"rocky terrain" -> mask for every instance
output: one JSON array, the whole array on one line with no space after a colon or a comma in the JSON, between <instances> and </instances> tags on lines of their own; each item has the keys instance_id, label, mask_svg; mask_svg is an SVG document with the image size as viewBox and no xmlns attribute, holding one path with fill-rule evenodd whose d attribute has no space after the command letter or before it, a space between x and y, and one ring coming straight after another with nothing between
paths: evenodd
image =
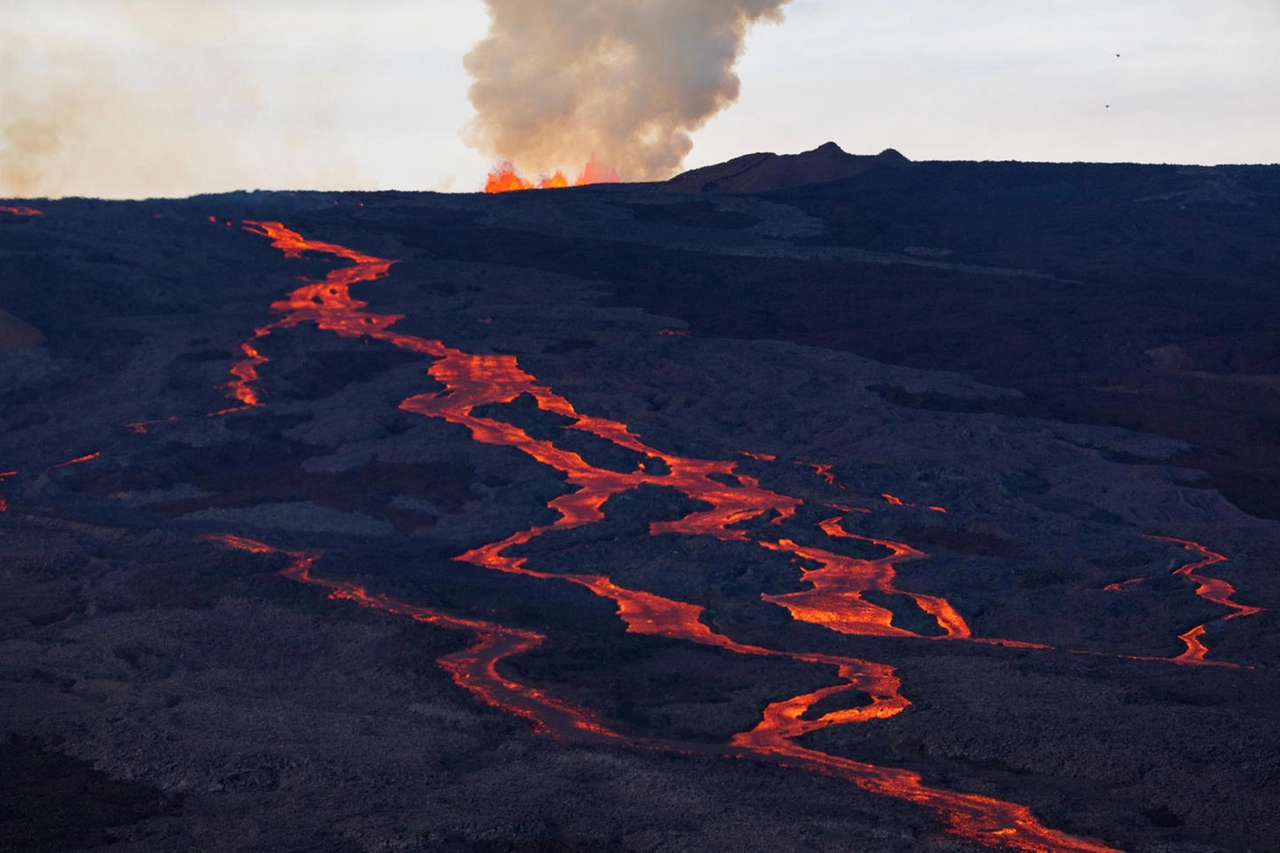
<instances>
[{"instance_id":1,"label":"rocky terrain","mask_svg":"<svg viewBox=\"0 0 1280 853\"><path fill-rule=\"evenodd\" d=\"M1270 851L1280 837L1280 630L1274 553L1280 541L1280 310L1280 168L903 162L832 176L825 147L760 185L678 192L662 185L625 184L489 196L398 193L240 193L165 202L21 201L0 217L0 525L6 595L0 603L0 850L523 851Z\"/></svg>"}]
</instances>

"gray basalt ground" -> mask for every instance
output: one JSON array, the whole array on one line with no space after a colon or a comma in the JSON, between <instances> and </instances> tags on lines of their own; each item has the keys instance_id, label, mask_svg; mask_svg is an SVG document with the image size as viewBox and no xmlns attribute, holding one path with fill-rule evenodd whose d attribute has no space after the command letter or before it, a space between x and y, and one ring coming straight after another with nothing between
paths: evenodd
<instances>
[{"instance_id":1,"label":"gray basalt ground","mask_svg":"<svg viewBox=\"0 0 1280 853\"><path fill-rule=\"evenodd\" d=\"M461 551L554 518L545 503L567 490L562 477L513 449L474 443L465 428L399 411L399 400L436 389L427 359L301 325L262 340L264 407L215 417L240 342L273 318L270 302L335 265L317 257L293 261L227 221L276 218L305 234L399 261L388 278L354 288L374 311L405 315L396 328L468 351L507 354L582 411L624 422L653 447L687 456L738 461L740 470L807 504L780 532L804 542L835 504L857 505L849 530L910 543L930 556L898 565L898 588L947 597L979 635L1052 645L1059 651L842 635L799 621L759 597L804 589L786 557L747 544L647 533L648 521L687 513L688 499L651 487L613 498L604 523L545 536L520 549L543 572L607 573L617 583L705 606L707 624L743 643L860 657L896 666L911 708L889 720L827 728L804 741L817 750L917 771L932 785L1025 803L1049 826L1139 853L1273 850L1280 835L1280 628L1279 523L1247 515L1176 462L1185 442L1101 425L896 405L879 388L978 404L1019 399L1017 390L797 342L674 335L686 322L610 302L602 282L505 263L448 259L426 238L435 223L677 249L703 256L820 257L852 265L928 265L951 273L1049 279L1052 271L809 244L824 223L784 203L739 196L709 203L720 225L645 223L643 210L690 202L642 186L509 197L252 195L138 203L49 202L45 217L0 222L0 305L44 332L44 344L0 354L0 469L19 472L0 483L0 578L0 752L18 771L0 790L0 848L33 850L490 851L979 851L945 834L929 811L822 776L750 761L558 742L471 698L434 663L471 637L340 602L279 576L283 557L232 552L200 537L233 532L285 549L324 549L318 572L450 612L535 629L549 642L505 665L510 676L592 709L625 734L714 744L753 726L765 704L832 683L829 669L626 633L611 604L569 584L501 575L453 560ZM1230 621L1173 571L1190 557L1151 533L1200 541L1229 559L1206 570L1267 612ZM1207 621L1210 657L1247 668L1191 667L1115 656L1177 656L1181 631ZM581 438L582 455L601 467L634 465L619 448ZM555 420L516 399L501 416L551 430ZM922 614L894 601L900 624L924 630ZM1151 580L1119 594L1102 587L1137 576ZM817 476L812 464L833 465L834 485Z\"/></svg>"}]
</instances>

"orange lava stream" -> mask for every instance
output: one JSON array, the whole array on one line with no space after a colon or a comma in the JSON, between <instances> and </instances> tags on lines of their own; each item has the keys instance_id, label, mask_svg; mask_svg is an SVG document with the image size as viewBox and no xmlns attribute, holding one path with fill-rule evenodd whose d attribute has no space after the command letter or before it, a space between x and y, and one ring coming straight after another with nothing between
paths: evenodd
<instances>
[{"instance_id":1,"label":"orange lava stream","mask_svg":"<svg viewBox=\"0 0 1280 853\"><path fill-rule=\"evenodd\" d=\"M1106 591L1124 591L1149 579L1141 577L1109 584L1102 588Z\"/></svg>"},{"instance_id":2,"label":"orange lava stream","mask_svg":"<svg viewBox=\"0 0 1280 853\"><path fill-rule=\"evenodd\" d=\"M880 496L892 506L915 508L919 506L918 504L906 503L899 498L893 495L885 493ZM925 506L924 508L934 512L943 513L948 512L945 508L938 506Z\"/></svg>"},{"instance_id":3,"label":"orange lava stream","mask_svg":"<svg viewBox=\"0 0 1280 853\"><path fill-rule=\"evenodd\" d=\"M1264 608L1241 604L1234 600L1235 588L1224 580L1199 574L1199 570L1226 561L1226 557L1190 540L1163 536L1151 536L1150 538L1179 545L1185 550L1201 557L1174 570L1173 574L1184 576L1195 582L1195 595L1231 610L1217 622L1265 612ZM1208 660L1208 650L1202 639L1209 623L1204 623L1193 627L1177 637L1185 646L1184 651L1175 657L1163 657L1116 655L1123 658L1166 661L1182 665L1197 665L1239 668L1239 664ZM1105 585L1105 591L1126 591L1149 579L1141 577Z\"/></svg>"},{"instance_id":4,"label":"orange lava stream","mask_svg":"<svg viewBox=\"0 0 1280 853\"><path fill-rule=\"evenodd\" d=\"M359 605L439 627L472 632L476 639L470 647L437 660L457 685L489 705L531 721L535 732L590 743L614 742L627 745L687 752L762 757L778 764L844 779L871 793L904 799L939 812L953 834L992 845L1039 853L1122 853L1114 848L1043 827L1026 807L978 795L952 792L924 785L918 773L846 759L796 745L794 739L830 725L891 716L899 709L875 706L834 711L808 721L802 718L815 703L848 687L840 684L769 705L756 729L734 736L728 748L650 738L632 739L613 731L588 712L573 707L540 690L512 680L497 671L499 662L534 649L546 639L543 635L490 622L453 616L438 610L373 593L353 583L320 577L311 571L322 552L284 552L251 539L215 533L205 538L230 547L259 554L284 553L290 562L280 575L324 590L330 599L350 601ZM714 644L749 654L784 654L741 644L722 637ZM702 609L652 596L661 605L653 616L670 616L669 607ZM801 655L796 658L826 663L835 660L823 655ZM710 632L694 619L694 633Z\"/></svg>"},{"instance_id":5,"label":"orange lava stream","mask_svg":"<svg viewBox=\"0 0 1280 853\"><path fill-rule=\"evenodd\" d=\"M101 451L96 451L91 453L78 457L54 464L50 467L56 468L65 467L90 461L101 456Z\"/></svg>"},{"instance_id":6,"label":"orange lava stream","mask_svg":"<svg viewBox=\"0 0 1280 853\"><path fill-rule=\"evenodd\" d=\"M90 461L101 456L101 451L95 451L95 452L72 459L50 465L49 469L66 467ZM11 477L17 476L20 472L16 470L0 472L0 483ZM9 507L5 496L0 495L0 512L7 512Z\"/></svg>"},{"instance_id":7,"label":"orange lava stream","mask_svg":"<svg viewBox=\"0 0 1280 853\"><path fill-rule=\"evenodd\" d=\"M817 569L802 569L801 580L812 585L812 589L779 595L763 595L761 599L785 606L796 620L823 625L835 631L858 635L923 638L920 634L892 625L893 611L863 600L862 594L869 591L909 596L924 611L932 616L943 633L938 639L974 639L971 630L961 615L944 598L899 590L893 584L896 574L894 566L899 563L928 556L906 544L852 534L842 528L843 517L833 517L820 522L819 528L829 536L869 542L890 551L887 556L876 559L857 559L817 548L801 546L785 538L776 543L760 542L767 549L789 552L805 561L819 564Z\"/></svg>"},{"instance_id":8,"label":"orange lava stream","mask_svg":"<svg viewBox=\"0 0 1280 853\"><path fill-rule=\"evenodd\" d=\"M1185 576L1196 584L1195 595L1231 610L1221 621L1263 613L1264 608L1240 604L1234 600L1235 588L1224 580L1199 574L1199 570L1226 561L1227 557L1211 551L1199 543L1171 537L1155 536L1151 538L1181 545L1186 551L1196 554L1201 558L1176 569L1174 574ZM1172 660L1177 663L1195 665L1236 665L1207 660L1207 649L1200 638L1206 633L1207 624L1200 624L1178 636L1187 648Z\"/></svg>"},{"instance_id":9,"label":"orange lava stream","mask_svg":"<svg viewBox=\"0 0 1280 853\"><path fill-rule=\"evenodd\" d=\"M820 463L811 463L810 465L818 476L828 485L836 485L836 478L833 472L833 465Z\"/></svg>"},{"instance_id":10,"label":"orange lava stream","mask_svg":"<svg viewBox=\"0 0 1280 853\"><path fill-rule=\"evenodd\" d=\"M581 186L598 183L612 183L621 181L621 176L610 168L592 161L587 163L582 172L572 182L560 171L555 172L552 176L543 178L536 182L521 177L510 162L501 163L489 172L484 189L484 193L499 193L535 189L562 188L570 186Z\"/></svg>"},{"instance_id":11,"label":"orange lava stream","mask_svg":"<svg viewBox=\"0 0 1280 853\"><path fill-rule=\"evenodd\" d=\"M322 589L330 599L351 601L361 606L444 628L471 631L477 641L465 650L442 657L438 661L458 685L489 705L528 719L537 732L559 736L572 732L578 738L622 740L621 736L611 731L589 713L572 707L542 691L514 682L497 672L498 661L529 651L543 642L545 637L535 632L508 627L485 621L456 617L428 607L406 603L381 594L373 594L357 584L319 577L312 573L312 566L323 554L319 551L292 552L278 550L255 540L224 534L211 534L204 538L241 550L263 554L285 554L290 564L279 574L290 579Z\"/></svg>"},{"instance_id":12,"label":"orange lava stream","mask_svg":"<svg viewBox=\"0 0 1280 853\"><path fill-rule=\"evenodd\" d=\"M27 206L0 206L0 212L3 212L18 216L39 216L44 215L43 211Z\"/></svg>"},{"instance_id":13,"label":"orange lava stream","mask_svg":"<svg viewBox=\"0 0 1280 853\"><path fill-rule=\"evenodd\" d=\"M757 727L733 737L731 745L741 753L844 778L871 792L905 799L937 810L952 833L978 842L1040 853L1116 853L1109 847L1042 827L1025 807L986 798L925 787L916 773L855 762L801 747L793 739L826 726L893 716L909 705L891 666L838 656L782 651L735 642L703 623L701 606L619 586L605 576L548 573L526 567L527 559L506 552L548 532L571 529L604 520L603 506L611 497L644 485L665 486L710 506L674 521L651 522L650 534L706 535L723 541L744 541L820 565L803 574L814 590L774 597L798 618L848 633L900 637L921 636L891 625L892 612L861 600L860 593L873 589L893 593L894 564L925 555L905 545L847 534L833 518L822 524L829 536L865 539L890 550L878 560L858 560L786 540L754 540L737 525L764 516L789 519L803 502L761 487L756 479L737 472L735 463L679 457L648 446L623 423L578 412L571 403L522 370L513 356L470 354L430 340L391 331L399 316L366 313L367 304L350 297L350 285L383 277L393 263L331 244L307 240L276 222L250 222L246 229L267 237L291 258L308 251L330 254L353 262L318 281L309 281L272 306L282 318L256 331L254 339L307 322L344 336L366 336L436 358L427 372L446 389L405 399L399 408L464 426L478 442L514 448L563 474L572 491L548 502L560 518L459 555L458 559L497 571L576 584L614 602L628 630L714 646L740 654L778 656L834 667L840 683L767 706ZM318 578L309 571L318 554L296 552L285 575L324 588L330 596L434 624L473 631L478 643L440 661L459 684L486 702L533 720L536 727L560 736L623 739L591 716L532 688L508 680L495 669L499 660L533 649L544 638L535 633L449 615L367 592L354 584ZM626 474L594 467L577 454L502 421L474 414L477 407L510 402L527 394L541 410L569 419L568 429L584 431L665 464L666 474L653 474L645 463ZM250 341L228 388L244 406L262 405L253 383L264 359ZM947 639L974 639L963 619L943 598L903 592L934 616ZM853 689L871 697L868 704L802 719L817 701ZM220 536L222 543L262 553L273 549L251 540ZM637 746L685 749L664 741L622 739Z\"/></svg>"}]
</instances>

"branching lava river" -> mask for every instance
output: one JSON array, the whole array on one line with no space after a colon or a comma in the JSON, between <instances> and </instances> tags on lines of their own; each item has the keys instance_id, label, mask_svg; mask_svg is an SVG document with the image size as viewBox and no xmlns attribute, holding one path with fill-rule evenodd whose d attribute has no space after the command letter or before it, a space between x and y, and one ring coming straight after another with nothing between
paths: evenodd
<instances>
[{"instance_id":1,"label":"branching lava river","mask_svg":"<svg viewBox=\"0 0 1280 853\"><path fill-rule=\"evenodd\" d=\"M512 549L548 533L602 522L608 499L646 485L668 487L706 506L673 521L650 522L650 535L689 535L750 544L795 558L806 590L761 598L786 609L793 619L851 635L968 642L1048 649L1034 643L975 637L962 615L945 598L897 588L895 566L927 555L903 543L860 536L844 529L844 514L823 519L818 528L833 543L855 539L884 551L885 555L863 560L781 537L759 537L743 526L760 518L780 524L794 518L803 501L765 488L731 462L679 457L648 445L624 423L579 412L572 403L523 370L513 355L467 353L433 340L394 331L399 315L372 313L349 292L352 285L388 276L394 263L331 243L310 240L276 222L249 222L245 229L267 238L290 258L317 252L350 262L319 280L306 282L270 307L279 315L244 344L227 389L236 405L212 415L265 405L256 383L267 361L256 343L276 331L307 323L344 337L368 337L434 359L427 373L445 389L402 400L401 410L463 426L477 442L513 448L563 475L571 491L548 502L557 519L471 550L455 558L483 568L540 580L576 584L613 603L628 631L712 646L742 655L779 657L828 667L834 684L766 706L756 727L736 734L723 746L624 736L586 710L576 708L536 687L518 683L499 671L502 661L537 647L545 638L535 632L448 613L388 597L352 583L323 577L314 572L320 552L287 552L231 534L210 537L227 546L252 552L285 554L289 562L282 574L337 599L474 635L471 646L438 661L458 685L483 702L529 720L537 731L577 741L754 758L845 779L868 792L906 800L933 810L947 831L975 843L1036 853L1116 853L1101 841L1074 837L1042 825L1026 807L992 798L929 787L916 772L860 762L801 746L797 739L822 728L891 717L909 706L893 666L835 655L780 650L737 642L702 621L703 607L618 585L606 575L553 573L537 570ZM511 402L526 394L541 410L567 420L566 428L585 432L641 455L645 462L626 474L590 465L582 456L506 422L476 413L480 407ZM1233 602L1229 585L1196 572L1224 558L1185 540L1171 540L1203 558L1178 570L1195 582L1200 596L1232 609L1229 619L1259 611ZM936 622L938 633L927 636L895 625L892 611L863 597L872 592L907 596ZM841 693L870 697L862 705L810 715L819 702ZM1189 649L1173 663L1203 663L1202 626L1181 636ZM820 477L833 477L830 465L814 465ZM749 459L772 461L774 457L744 451ZM867 509L837 506L838 511L866 513ZM882 496L889 504L906 505L891 495Z\"/></svg>"}]
</instances>

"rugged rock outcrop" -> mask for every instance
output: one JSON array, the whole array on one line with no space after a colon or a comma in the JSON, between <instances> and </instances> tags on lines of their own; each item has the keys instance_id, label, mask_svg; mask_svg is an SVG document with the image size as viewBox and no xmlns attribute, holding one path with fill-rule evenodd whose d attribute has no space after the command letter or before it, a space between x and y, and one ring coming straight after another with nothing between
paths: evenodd
<instances>
[{"instance_id":1,"label":"rugged rock outcrop","mask_svg":"<svg viewBox=\"0 0 1280 853\"><path fill-rule=\"evenodd\" d=\"M844 152L835 142L828 142L815 149L792 155L781 155L769 152L744 155L725 162L687 171L668 180L663 186L667 191L685 193L758 193L847 178L873 170L903 165L911 162L894 149L888 149L876 155L855 155Z\"/></svg>"}]
</instances>

